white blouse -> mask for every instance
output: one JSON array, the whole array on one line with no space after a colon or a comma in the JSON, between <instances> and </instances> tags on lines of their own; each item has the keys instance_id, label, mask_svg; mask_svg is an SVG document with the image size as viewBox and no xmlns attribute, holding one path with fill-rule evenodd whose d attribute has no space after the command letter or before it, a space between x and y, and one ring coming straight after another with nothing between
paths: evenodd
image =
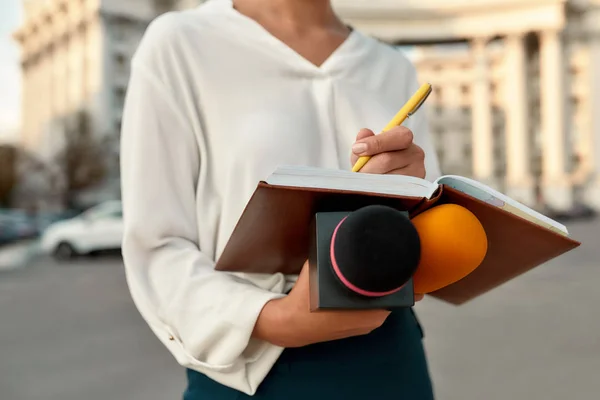
<instances>
[{"instance_id":1,"label":"white blouse","mask_svg":"<svg viewBox=\"0 0 600 400\"><path fill-rule=\"evenodd\" d=\"M252 395L284 349L250 338L256 319L267 301L283 296L296 277L280 275L225 274L213 268L256 185L282 163L350 169L350 149L360 128L382 129L419 86L414 67L400 51L356 31L319 67L315 66L233 8L231 0L212 0L196 9L166 14L153 21L134 56L123 119L121 157L123 206L125 227L123 254L129 288L138 309L148 325L181 365L196 370L223 384ZM416 143L424 148L429 181L439 177L438 164L425 121L426 110L421 110L405 124L414 131Z\"/></svg>"}]
</instances>

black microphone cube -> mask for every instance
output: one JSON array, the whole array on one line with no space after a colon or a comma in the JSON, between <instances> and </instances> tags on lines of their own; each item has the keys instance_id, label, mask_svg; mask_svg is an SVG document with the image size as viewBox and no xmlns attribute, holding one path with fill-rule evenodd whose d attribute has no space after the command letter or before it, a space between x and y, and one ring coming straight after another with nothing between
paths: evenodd
<instances>
[{"instance_id":1,"label":"black microphone cube","mask_svg":"<svg viewBox=\"0 0 600 400\"><path fill-rule=\"evenodd\" d=\"M310 303L311 311L323 310L364 309L385 309L390 310L414 306L414 294L412 278L411 277L401 289L390 294L379 296L367 296L359 294L345 286L336 275L333 269L331 243L336 229L344 219L350 215L350 211L317 212L313 219L311 227L311 239L309 257L309 269ZM407 218L409 213L402 212Z\"/></svg>"}]
</instances>

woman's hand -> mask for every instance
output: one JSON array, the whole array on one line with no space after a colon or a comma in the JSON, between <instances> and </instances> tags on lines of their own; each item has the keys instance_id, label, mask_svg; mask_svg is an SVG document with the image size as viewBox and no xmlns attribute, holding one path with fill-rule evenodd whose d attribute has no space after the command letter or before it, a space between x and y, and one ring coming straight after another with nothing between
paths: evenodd
<instances>
[{"instance_id":1,"label":"woman's hand","mask_svg":"<svg viewBox=\"0 0 600 400\"><path fill-rule=\"evenodd\" d=\"M400 126L380 134L376 135L370 129L361 129L357 135L357 139L352 148L351 162L353 166L360 156L371 156L371 158L363 167L359 172L381 174L394 174L407 175L421 178L425 178L426 174L425 165L425 155L423 149L413 142L413 132L406 127Z\"/></svg>"},{"instance_id":2,"label":"woman's hand","mask_svg":"<svg viewBox=\"0 0 600 400\"><path fill-rule=\"evenodd\" d=\"M295 285L287 297L268 302L263 309L256 323L253 336L282 347L300 347L315 343L368 334L383 324L390 312L386 310L374 310L310 311L309 290L308 261L306 262Z\"/></svg>"}]
</instances>

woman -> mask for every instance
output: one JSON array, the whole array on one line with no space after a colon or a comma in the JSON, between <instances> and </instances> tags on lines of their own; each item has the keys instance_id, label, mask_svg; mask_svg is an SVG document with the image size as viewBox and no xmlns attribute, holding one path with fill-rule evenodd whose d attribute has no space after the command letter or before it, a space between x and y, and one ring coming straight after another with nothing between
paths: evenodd
<instances>
[{"instance_id":1,"label":"woman","mask_svg":"<svg viewBox=\"0 0 600 400\"><path fill-rule=\"evenodd\" d=\"M434 179L440 174L422 111L406 125L377 136L369 128L380 130L419 87L413 67L400 52L342 24L327 0L212 0L196 9L161 16L150 25L134 58L123 120L122 141L122 182L125 225L123 252L129 286L138 309L151 328L189 374L185 400L254 398L263 399L401 398L425 400L433 397L418 323L410 310L391 313L381 310L309 313L305 270L298 277L277 275L226 274L214 271L214 265L257 183L283 163L349 169L360 154L374 155L361 172L406 174Z\"/></svg>"}]
</instances>

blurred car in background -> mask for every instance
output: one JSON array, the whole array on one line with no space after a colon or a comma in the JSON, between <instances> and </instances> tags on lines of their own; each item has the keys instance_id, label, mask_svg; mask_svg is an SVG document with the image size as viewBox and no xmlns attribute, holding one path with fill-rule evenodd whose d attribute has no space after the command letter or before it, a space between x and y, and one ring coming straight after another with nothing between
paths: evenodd
<instances>
[{"instance_id":1,"label":"blurred car in background","mask_svg":"<svg viewBox=\"0 0 600 400\"><path fill-rule=\"evenodd\" d=\"M42 251L53 256L58 259L65 260L70 259L76 256L90 254L95 252L121 249L123 231L122 206L120 201L108 201L95 206L72 218L50 224L43 232L40 243Z\"/></svg>"},{"instance_id":2,"label":"blurred car in background","mask_svg":"<svg viewBox=\"0 0 600 400\"><path fill-rule=\"evenodd\" d=\"M0 245L14 242L25 239L29 239L37 236L38 232L36 221L25 212L21 210L16 210L0 209Z\"/></svg>"},{"instance_id":3,"label":"blurred car in background","mask_svg":"<svg viewBox=\"0 0 600 400\"><path fill-rule=\"evenodd\" d=\"M37 213L35 218L38 231L38 235L41 235L47 228L53 224L64 220L73 218L79 215L83 210L66 210L59 212L43 212Z\"/></svg>"}]
</instances>

